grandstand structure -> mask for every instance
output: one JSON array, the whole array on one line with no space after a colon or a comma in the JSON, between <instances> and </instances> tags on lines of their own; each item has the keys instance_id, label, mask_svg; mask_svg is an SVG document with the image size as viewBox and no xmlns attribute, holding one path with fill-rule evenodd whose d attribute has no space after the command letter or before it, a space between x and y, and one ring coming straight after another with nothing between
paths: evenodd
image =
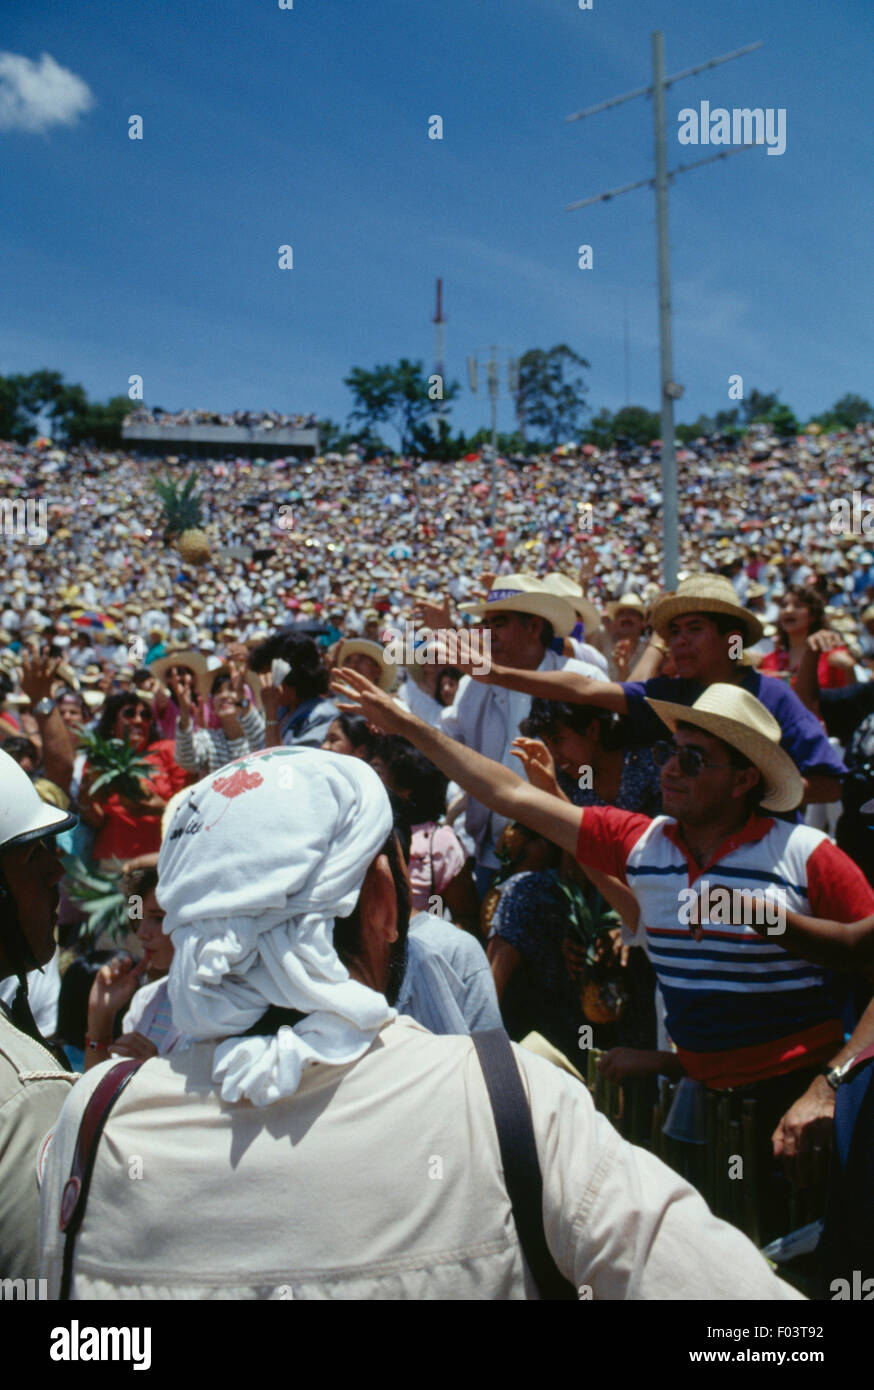
<instances>
[{"instance_id":1,"label":"grandstand structure","mask_svg":"<svg viewBox=\"0 0 874 1390\"><path fill-rule=\"evenodd\" d=\"M218 459L239 457L273 459L282 458L310 459L319 453L319 436L317 427L273 427L195 423L182 424L139 423L126 421L122 426L122 437L129 450L157 457L178 456Z\"/></svg>"}]
</instances>

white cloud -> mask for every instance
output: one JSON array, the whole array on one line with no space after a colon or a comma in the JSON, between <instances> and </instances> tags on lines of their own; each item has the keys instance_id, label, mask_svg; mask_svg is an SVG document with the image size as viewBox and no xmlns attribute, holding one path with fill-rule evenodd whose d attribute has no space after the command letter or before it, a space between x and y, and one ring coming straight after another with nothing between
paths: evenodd
<instances>
[{"instance_id":1,"label":"white cloud","mask_svg":"<svg viewBox=\"0 0 874 1390\"><path fill-rule=\"evenodd\" d=\"M30 132L43 132L55 125L71 125L96 103L88 85L71 71L61 67L47 52L41 55L39 62L8 52L0 52L0 130L20 130Z\"/></svg>"}]
</instances>

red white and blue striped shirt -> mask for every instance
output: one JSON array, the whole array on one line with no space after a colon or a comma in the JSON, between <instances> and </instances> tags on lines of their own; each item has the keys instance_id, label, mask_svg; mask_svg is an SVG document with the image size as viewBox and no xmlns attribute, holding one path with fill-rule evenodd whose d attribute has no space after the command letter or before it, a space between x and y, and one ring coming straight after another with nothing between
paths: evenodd
<instances>
[{"instance_id":1,"label":"red white and blue striped shirt","mask_svg":"<svg viewBox=\"0 0 874 1390\"><path fill-rule=\"evenodd\" d=\"M700 869L684 842L679 825L672 817L651 818L612 807L585 808L576 852L579 862L612 875L630 887L640 907L640 918L665 1002L666 1026L688 1075L712 1087L734 1087L828 1061L842 1045L841 998L829 972L793 955L749 926L705 925L699 942L680 918L679 893L700 878L730 889L782 890L787 909L847 923L874 913L874 893L858 866L819 830L767 817L753 816Z\"/></svg>"}]
</instances>

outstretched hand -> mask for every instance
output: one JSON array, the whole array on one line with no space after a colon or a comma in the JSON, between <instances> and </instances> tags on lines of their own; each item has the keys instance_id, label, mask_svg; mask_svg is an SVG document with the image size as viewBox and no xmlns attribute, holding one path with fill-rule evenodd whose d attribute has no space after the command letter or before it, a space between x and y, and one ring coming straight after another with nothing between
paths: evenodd
<instances>
[{"instance_id":1,"label":"outstretched hand","mask_svg":"<svg viewBox=\"0 0 874 1390\"><path fill-rule=\"evenodd\" d=\"M809 635L806 640L806 645L809 650L819 654L832 652L837 648L845 645L844 638L838 633L830 629L823 628Z\"/></svg>"},{"instance_id":2,"label":"outstretched hand","mask_svg":"<svg viewBox=\"0 0 874 1390\"><path fill-rule=\"evenodd\" d=\"M273 721L277 719L279 707L281 702L281 689L274 683L272 671L260 673L259 680L261 697L266 719Z\"/></svg>"},{"instance_id":3,"label":"outstretched hand","mask_svg":"<svg viewBox=\"0 0 874 1390\"><path fill-rule=\"evenodd\" d=\"M558 796L562 795L557 779L555 764L551 754L544 744L539 740L519 736L514 740L511 749L513 756L518 758L522 764L523 772L532 786L551 794Z\"/></svg>"},{"instance_id":4,"label":"outstretched hand","mask_svg":"<svg viewBox=\"0 0 874 1390\"><path fill-rule=\"evenodd\" d=\"M414 621L436 630L452 628L449 595L444 595L443 602L435 602L429 599L421 598L417 601L413 610Z\"/></svg>"},{"instance_id":5,"label":"outstretched hand","mask_svg":"<svg viewBox=\"0 0 874 1390\"><path fill-rule=\"evenodd\" d=\"M32 708L42 699L50 696L60 662L60 658L52 658L46 655L34 654L30 656L22 652L21 659L21 691L30 698Z\"/></svg>"},{"instance_id":6,"label":"outstretched hand","mask_svg":"<svg viewBox=\"0 0 874 1390\"><path fill-rule=\"evenodd\" d=\"M334 670L330 676L330 690L343 698L336 703L341 711L363 716L374 732L406 734L412 716L376 685L360 673L344 666Z\"/></svg>"}]
</instances>

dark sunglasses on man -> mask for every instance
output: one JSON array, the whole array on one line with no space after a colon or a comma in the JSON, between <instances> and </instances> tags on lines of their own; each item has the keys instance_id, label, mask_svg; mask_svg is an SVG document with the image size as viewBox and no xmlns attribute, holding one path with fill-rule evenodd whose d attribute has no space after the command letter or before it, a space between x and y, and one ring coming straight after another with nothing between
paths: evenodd
<instances>
[{"instance_id":1,"label":"dark sunglasses on man","mask_svg":"<svg viewBox=\"0 0 874 1390\"><path fill-rule=\"evenodd\" d=\"M657 767L663 767L676 756L683 775L693 777L698 776L703 769L725 768L731 766L730 762L713 763L706 760L701 750L694 747L679 747L675 742L667 740L659 740L652 746L652 756Z\"/></svg>"}]
</instances>

